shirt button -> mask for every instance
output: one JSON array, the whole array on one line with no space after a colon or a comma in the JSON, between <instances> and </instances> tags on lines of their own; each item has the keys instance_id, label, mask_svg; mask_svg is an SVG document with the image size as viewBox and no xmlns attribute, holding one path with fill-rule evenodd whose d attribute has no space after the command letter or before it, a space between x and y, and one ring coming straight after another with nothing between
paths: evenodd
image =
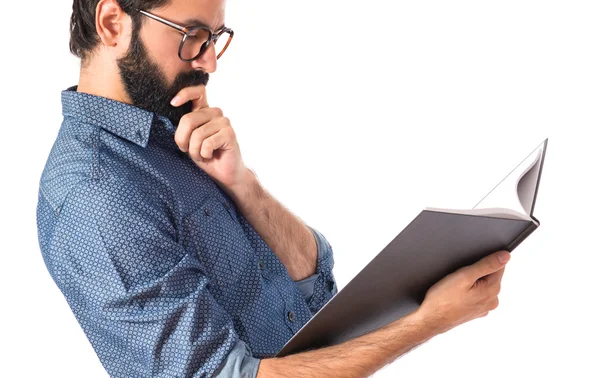
<instances>
[{"instance_id":1,"label":"shirt button","mask_svg":"<svg viewBox=\"0 0 600 378\"><path fill-rule=\"evenodd\" d=\"M260 269L264 269L265 267L265 266L262 260L261 261L260 259L259 264Z\"/></svg>"},{"instance_id":2,"label":"shirt button","mask_svg":"<svg viewBox=\"0 0 600 378\"><path fill-rule=\"evenodd\" d=\"M288 314L288 318L292 323L294 320L294 313L291 311L289 311Z\"/></svg>"},{"instance_id":3,"label":"shirt button","mask_svg":"<svg viewBox=\"0 0 600 378\"><path fill-rule=\"evenodd\" d=\"M210 216L210 213L209 208L206 208L204 209L205 215Z\"/></svg>"}]
</instances>

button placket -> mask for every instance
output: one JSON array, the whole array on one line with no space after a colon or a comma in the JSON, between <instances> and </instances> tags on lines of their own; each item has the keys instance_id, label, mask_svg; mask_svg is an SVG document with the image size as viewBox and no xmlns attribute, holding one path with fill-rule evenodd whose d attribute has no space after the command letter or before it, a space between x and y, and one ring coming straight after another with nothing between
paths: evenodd
<instances>
[{"instance_id":1,"label":"button placket","mask_svg":"<svg viewBox=\"0 0 600 378\"><path fill-rule=\"evenodd\" d=\"M234 214L232 214L232 211L231 207L227 201L222 201L222 204L225 208L232 220L236 221Z\"/></svg>"}]
</instances>

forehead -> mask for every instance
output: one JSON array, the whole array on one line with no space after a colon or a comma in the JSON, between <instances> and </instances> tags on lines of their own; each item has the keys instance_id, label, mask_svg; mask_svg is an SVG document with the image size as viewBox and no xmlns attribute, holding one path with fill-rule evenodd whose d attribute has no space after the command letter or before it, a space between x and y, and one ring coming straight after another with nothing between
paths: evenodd
<instances>
[{"instance_id":1,"label":"forehead","mask_svg":"<svg viewBox=\"0 0 600 378\"><path fill-rule=\"evenodd\" d=\"M171 21L178 23L185 26L200 25L209 27L213 30L217 30L225 24L225 0L172 0L167 4L154 10L160 10L162 14L169 17Z\"/></svg>"}]
</instances>

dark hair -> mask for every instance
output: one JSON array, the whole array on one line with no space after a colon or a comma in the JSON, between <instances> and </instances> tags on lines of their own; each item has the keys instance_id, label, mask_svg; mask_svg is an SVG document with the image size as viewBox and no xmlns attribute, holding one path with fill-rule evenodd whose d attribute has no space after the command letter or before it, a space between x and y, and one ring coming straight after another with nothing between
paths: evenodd
<instances>
[{"instance_id":1,"label":"dark hair","mask_svg":"<svg viewBox=\"0 0 600 378\"><path fill-rule=\"evenodd\" d=\"M73 0L73 10L70 21L70 38L69 45L71 53L85 61L89 58L91 53L100 41L95 25L96 9L99 0ZM164 5L170 2L170 0L117 0L118 4L124 12L128 14L132 19L132 27L134 32L138 31L141 25L141 15L136 9L150 10Z\"/></svg>"}]
</instances>

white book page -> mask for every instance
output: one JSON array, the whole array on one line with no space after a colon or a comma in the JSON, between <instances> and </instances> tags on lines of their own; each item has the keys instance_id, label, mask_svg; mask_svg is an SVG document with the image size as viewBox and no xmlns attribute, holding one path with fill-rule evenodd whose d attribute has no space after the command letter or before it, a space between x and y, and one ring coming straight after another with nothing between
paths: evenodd
<instances>
[{"instance_id":1,"label":"white book page","mask_svg":"<svg viewBox=\"0 0 600 378\"><path fill-rule=\"evenodd\" d=\"M427 207L425 210L432 211L458 214L469 215L486 216L498 218L511 219L516 219L529 220L535 222L537 225L537 222L528 215L506 208L487 208L466 210L448 209Z\"/></svg>"},{"instance_id":2,"label":"white book page","mask_svg":"<svg viewBox=\"0 0 600 378\"><path fill-rule=\"evenodd\" d=\"M509 209L521 214L526 215L528 219L529 217L534 193L540 166L544 143L531 153L512 171L487 195L477 204L472 209L504 208ZM519 183L523 177L523 183Z\"/></svg>"},{"instance_id":3,"label":"white book page","mask_svg":"<svg viewBox=\"0 0 600 378\"><path fill-rule=\"evenodd\" d=\"M532 221L537 224L539 223L531 217L531 210L542 163L542 159L546 141L545 141L532 152L514 169L489 193L476 206L469 210L459 209L449 209L428 207L424 210L469 215L486 216L509 219L520 219Z\"/></svg>"}]
</instances>

